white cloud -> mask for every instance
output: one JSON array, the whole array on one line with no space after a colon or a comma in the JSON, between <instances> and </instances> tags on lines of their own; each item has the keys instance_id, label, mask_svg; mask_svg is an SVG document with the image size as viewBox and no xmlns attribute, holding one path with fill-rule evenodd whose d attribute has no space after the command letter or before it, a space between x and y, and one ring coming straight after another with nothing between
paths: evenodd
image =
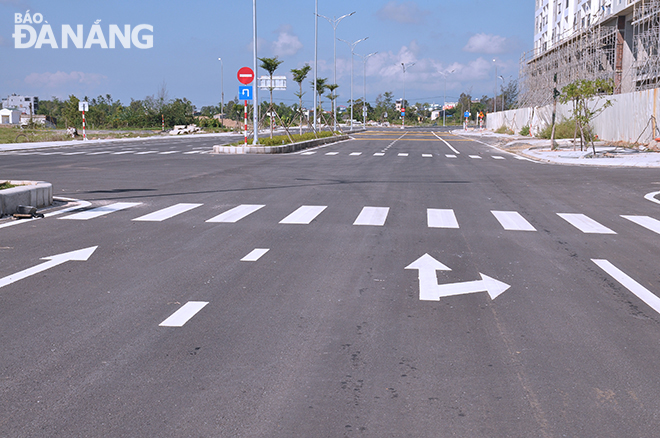
<instances>
[{"instance_id":1,"label":"white cloud","mask_svg":"<svg viewBox=\"0 0 660 438\"><path fill-rule=\"evenodd\" d=\"M271 51L277 56L292 56L298 53L302 49L303 45L298 37L292 33L292 25L283 25L276 32L278 36L276 41L272 43Z\"/></svg>"},{"instance_id":2,"label":"white cloud","mask_svg":"<svg viewBox=\"0 0 660 438\"><path fill-rule=\"evenodd\" d=\"M407 24L421 24L424 20L424 18L429 12L421 10L415 1L406 1L399 4L396 1L392 0L375 13L377 17L383 20Z\"/></svg>"},{"instance_id":3,"label":"white cloud","mask_svg":"<svg viewBox=\"0 0 660 438\"><path fill-rule=\"evenodd\" d=\"M37 87L54 88L69 84L98 85L108 78L104 75L93 73L88 73L73 71L69 73L58 71L55 73L48 72L42 73L32 73L25 78L24 82L28 85Z\"/></svg>"},{"instance_id":4,"label":"white cloud","mask_svg":"<svg viewBox=\"0 0 660 438\"><path fill-rule=\"evenodd\" d=\"M506 52L508 49L508 42L506 38L501 36L479 33L471 37L466 45L463 49L464 51L472 53L493 54L500 54Z\"/></svg>"}]
</instances>

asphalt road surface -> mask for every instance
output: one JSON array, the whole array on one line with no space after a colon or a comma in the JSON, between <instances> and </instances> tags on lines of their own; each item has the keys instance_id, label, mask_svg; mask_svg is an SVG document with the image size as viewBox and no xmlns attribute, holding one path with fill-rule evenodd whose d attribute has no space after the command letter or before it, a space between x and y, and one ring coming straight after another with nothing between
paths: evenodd
<instances>
[{"instance_id":1,"label":"asphalt road surface","mask_svg":"<svg viewBox=\"0 0 660 438\"><path fill-rule=\"evenodd\" d=\"M53 183L55 195L82 201L76 209L32 221L0 223L0 437L657 437L660 426L660 308L655 302L660 291L660 206L643 197L660 189L659 170L574 167L536 163L439 130L391 130L356 133L351 140L291 155L212 155L214 139L187 138L109 143L0 154L1 179L42 180Z\"/></svg>"}]
</instances>

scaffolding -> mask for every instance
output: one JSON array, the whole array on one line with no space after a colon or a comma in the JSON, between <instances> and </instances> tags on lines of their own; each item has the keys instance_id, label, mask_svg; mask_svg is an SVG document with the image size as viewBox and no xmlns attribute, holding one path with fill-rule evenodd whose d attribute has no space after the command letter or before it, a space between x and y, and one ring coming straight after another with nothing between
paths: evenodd
<instances>
[{"instance_id":1,"label":"scaffolding","mask_svg":"<svg viewBox=\"0 0 660 438\"><path fill-rule=\"evenodd\" d=\"M560 91L565 86L579 79L615 79L617 33L616 20L615 25L599 23L573 33L570 37L564 39L555 46L539 55L532 51L524 53L521 57L520 66L519 85L520 89L518 106L522 108L543 106L552 103L554 87Z\"/></svg>"},{"instance_id":2,"label":"scaffolding","mask_svg":"<svg viewBox=\"0 0 660 438\"><path fill-rule=\"evenodd\" d=\"M632 23L633 29L633 53L634 59L633 63L635 86L635 90L638 91L660 87L660 58L659 54L660 34L660 0L644 0L635 4Z\"/></svg>"}]
</instances>

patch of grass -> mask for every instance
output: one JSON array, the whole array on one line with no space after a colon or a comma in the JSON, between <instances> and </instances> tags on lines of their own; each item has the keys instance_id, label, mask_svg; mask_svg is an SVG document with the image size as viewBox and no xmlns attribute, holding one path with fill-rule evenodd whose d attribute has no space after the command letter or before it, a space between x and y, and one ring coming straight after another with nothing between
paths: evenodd
<instances>
[{"instance_id":1,"label":"patch of grass","mask_svg":"<svg viewBox=\"0 0 660 438\"><path fill-rule=\"evenodd\" d=\"M561 139L574 138L575 132L575 128L576 124L574 119L564 119L559 122L555 124L555 139ZM549 139L551 138L552 130L552 125L547 125L539 134L539 138ZM585 141L590 141L593 134L589 128L585 133ZM578 130L576 139L580 139L580 134L579 130Z\"/></svg>"},{"instance_id":2,"label":"patch of grass","mask_svg":"<svg viewBox=\"0 0 660 438\"><path fill-rule=\"evenodd\" d=\"M495 131L495 133L513 135L514 133L513 131L504 125L503 125Z\"/></svg>"},{"instance_id":3,"label":"patch of grass","mask_svg":"<svg viewBox=\"0 0 660 438\"><path fill-rule=\"evenodd\" d=\"M11 184L7 181L2 181L4 182L0 182L0 190L9 189L17 186Z\"/></svg>"},{"instance_id":4,"label":"patch of grass","mask_svg":"<svg viewBox=\"0 0 660 438\"><path fill-rule=\"evenodd\" d=\"M286 135L272 137L272 139L268 137L259 137L259 145L264 146L279 146L289 144L291 143ZM299 142L316 139L317 138L324 138L332 136L333 132L328 131L317 132L317 136L313 133L295 134L291 135L293 142ZM230 146L240 146L244 145L244 140L227 145ZM254 138L248 138L248 145L252 144Z\"/></svg>"},{"instance_id":5,"label":"patch of grass","mask_svg":"<svg viewBox=\"0 0 660 438\"><path fill-rule=\"evenodd\" d=\"M530 132L530 128L528 125L524 125L526 126L523 126L520 132L520 135L527 136L529 136Z\"/></svg>"}]
</instances>

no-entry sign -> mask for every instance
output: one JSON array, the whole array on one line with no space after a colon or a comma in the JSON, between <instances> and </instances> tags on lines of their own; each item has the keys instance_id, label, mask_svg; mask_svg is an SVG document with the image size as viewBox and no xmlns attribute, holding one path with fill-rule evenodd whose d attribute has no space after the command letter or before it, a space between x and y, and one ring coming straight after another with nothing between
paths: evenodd
<instances>
[{"instance_id":1,"label":"no-entry sign","mask_svg":"<svg viewBox=\"0 0 660 438\"><path fill-rule=\"evenodd\" d=\"M253 82L255 76L253 71L251 68L247 67L243 67L238 71L237 76L239 82L245 85L247 85Z\"/></svg>"}]
</instances>

